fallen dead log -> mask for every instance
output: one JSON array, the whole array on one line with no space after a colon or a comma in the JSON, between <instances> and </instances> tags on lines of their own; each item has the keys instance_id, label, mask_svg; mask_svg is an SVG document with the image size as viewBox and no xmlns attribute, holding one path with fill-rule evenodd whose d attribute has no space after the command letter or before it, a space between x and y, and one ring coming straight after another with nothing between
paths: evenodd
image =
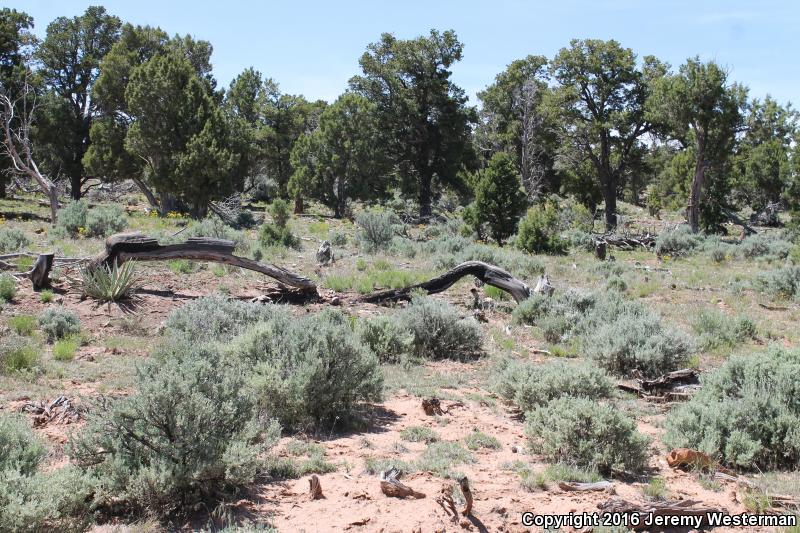
<instances>
[{"instance_id":1,"label":"fallen dead log","mask_svg":"<svg viewBox=\"0 0 800 533\"><path fill-rule=\"evenodd\" d=\"M316 292L316 284L311 280L279 267L238 256L233 254L235 245L232 241L210 238L190 238L182 243L162 245L157 240L138 233L114 234L106 240L106 251L95 259L91 264L109 266L131 260L140 261L156 261L180 259L217 262L258 272L273 278L285 285L307 292Z\"/></svg>"},{"instance_id":2,"label":"fallen dead log","mask_svg":"<svg viewBox=\"0 0 800 533\"><path fill-rule=\"evenodd\" d=\"M703 470L708 470L715 466L716 462L708 455L699 451L687 448L676 448L669 452L666 459L669 466L675 468L697 468Z\"/></svg>"},{"instance_id":3,"label":"fallen dead log","mask_svg":"<svg viewBox=\"0 0 800 533\"><path fill-rule=\"evenodd\" d=\"M403 499L410 497L416 499L421 499L426 497L426 495L420 492L416 491L410 487L398 481L399 471L393 468L381 473L380 480L381 491L387 496L391 497L395 497Z\"/></svg>"},{"instance_id":4,"label":"fallen dead log","mask_svg":"<svg viewBox=\"0 0 800 533\"><path fill-rule=\"evenodd\" d=\"M645 528L646 517L653 516L695 516L702 517L701 524L706 524L708 514L721 512L720 509L699 506L700 502L689 500L683 500L668 502L649 502L645 504L641 504L630 502L620 498L612 498L602 503L597 506L604 514L609 513L631 514L638 513L640 525L633 529L641 529Z\"/></svg>"},{"instance_id":5,"label":"fallen dead log","mask_svg":"<svg viewBox=\"0 0 800 533\"><path fill-rule=\"evenodd\" d=\"M649 250L655 247L656 235L648 233L643 234L627 234L623 235L617 234L594 234L593 236L595 243L605 243L606 246L611 246L625 250L632 250L638 248L643 248Z\"/></svg>"},{"instance_id":6,"label":"fallen dead log","mask_svg":"<svg viewBox=\"0 0 800 533\"><path fill-rule=\"evenodd\" d=\"M664 391L674 389L678 386L687 385L694 385L699 384L698 373L697 369L681 369L663 375L656 379L650 380L640 380L640 387L645 391Z\"/></svg>"},{"instance_id":7,"label":"fallen dead log","mask_svg":"<svg viewBox=\"0 0 800 533\"><path fill-rule=\"evenodd\" d=\"M570 492L573 491L604 491L612 488L613 484L609 481L603 481L590 483L572 482L559 482L558 486L561 490Z\"/></svg>"},{"instance_id":8,"label":"fallen dead log","mask_svg":"<svg viewBox=\"0 0 800 533\"><path fill-rule=\"evenodd\" d=\"M423 290L430 294L436 294L449 288L462 278L466 276L474 276L482 282L508 292L518 303L530 297L532 291L529 286L506 271L496 266L479 261L468 261L458 265L452 269L437 277L421 283L404 288L381 291L363 297L362 301L369 303L377 303L389 301L410 300L412 291Z\"/></svg>"},{"instance_id":9,"label":"fallen dead log","mask_svg":"<svg viewBox=\"0 0 800 533\"><path fill-rule=\"evenodd\" d=\"M30 277L34 290L38 291L50 285L49 275L53 265L54 259L54 253L46 253L38 256L30 273Z\"/></svg>"},{"instance_id":10,"label":"fallen dead log","mask_svg":"<svg viewBox=\"0 0 800 533\"><path fill-rule=\"evenodd\" d=\"M83 409L78 407L69 399L62 395L49 402L39 401L28 401L19 408L21 412L34 415L33 425L36 427L44 426L50 423L61 424L68 424L77 422L83 417Z\"/></svg>"}]
</instances>

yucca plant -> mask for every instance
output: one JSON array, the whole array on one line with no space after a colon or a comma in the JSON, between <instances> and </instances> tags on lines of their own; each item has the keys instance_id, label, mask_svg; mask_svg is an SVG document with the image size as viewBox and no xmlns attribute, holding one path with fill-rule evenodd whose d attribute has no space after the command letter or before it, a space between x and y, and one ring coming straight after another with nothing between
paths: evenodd
<instances>
[{"instance_id":1,"label":"yucca plant","mask_svg":"<svg viewBox=\"0 0 800 533\"><path fill-rule=\"evenodd\" d=\"M130 261L120 265L116 263L110 267L106 265L85 267L81 271L81 278L80 283L82 291L88 297L102 301L117 301L131 297L138 286L138 278L136 274L134 262Z\"/></svg>"}]
</instances>

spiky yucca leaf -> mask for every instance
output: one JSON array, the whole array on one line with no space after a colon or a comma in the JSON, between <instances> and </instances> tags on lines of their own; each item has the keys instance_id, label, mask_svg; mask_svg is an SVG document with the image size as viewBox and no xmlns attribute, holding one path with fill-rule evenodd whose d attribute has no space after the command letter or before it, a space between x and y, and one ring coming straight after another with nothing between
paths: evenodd
<instances>
[{"instance_id":1,"label":"spiky yucca leaf","mask_svg":"<svg viewBox=\"0 0 800 533\"><path fill-rule=\"evenodd\" d=\"M138 278L136 274L134 262L130 261L119 265L115 263L112 267L104 266L86 267L81 270L81 289L86 296L101 301L117 301L131 297L138 286Z\"/></svg>"}]
</instances>

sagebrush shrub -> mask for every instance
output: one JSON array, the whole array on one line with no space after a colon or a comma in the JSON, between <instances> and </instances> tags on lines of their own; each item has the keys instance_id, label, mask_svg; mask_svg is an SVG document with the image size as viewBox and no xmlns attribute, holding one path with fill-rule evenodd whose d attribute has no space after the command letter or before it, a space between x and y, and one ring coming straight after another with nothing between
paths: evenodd
<instances>
[{"instance_id":1,"label":"sagebrush shrub","mask_svg":"<svg viewBox=\"0 0 800 533\"><path fill-rule=\"evenodd\" d=\"M414 296L410 305L396 315L399 324L412 334L413 339L412 352L415 357L437 360L448 359L463 361L480 356L482 352L482 334L478 323L472 318L462 319L456 309L445 302L426 296Z\"/></svg>"},{"instance_id":2,"label":"sagebrush shrub","mask_svg":"<svg viewBox=\"0 0 800 533\"><path fill-rule=\"evenodd\" d=\"M208 216L200 221L192 223L187 230L183 233L184 238L195 237L206 237L234 241L236 252L245 253L250 250L250 240L244 232L235 229L226 224L223 220L216 216Z\"/></svg>"},{"instance_id":3,"label":"sagebrush shrub","mask_svg":"<svg viewBox=\"0 0 800 533\"><path fill-rule=\"evenodd\" d=\"M91 502L92 488L88 480L75 468L68 466L50 473L42 473L38 471L47 451L43 443L32 431L27 420L20 415L0 414L0 531L81 531L87 522L87 502Z\"/></svg>"},{"instance_id":4,"label":"sagebrush shrub","mask_svg":"<svg viewBox=\"0 0 800 533\"><path fill-rule=\"evenodd\" d=\"M16 252L28 247L32 242L24 232L16 228L0 228L0 253L5 253Z\"/></svg>"},{"instance_id":5,"label":"sagebrush shrub","mask_svg":"<svg viewBox=\"0 0 800 533\"><path fill-rule=\"evenodd\" d=\"M558 205L549 201L542 204L535 205L529 209L524 217L520 220L515 245L519 248L529 253L561 254L565 252L568 243L560 237L560 219Z\"/></svg>"},{"instance_id":6,"label":"sagebrush shrub","mask_svg":"<svg viewBox=\"0 0 800 533\"><path fill-rule=\"evenodd\" d=\"M381 363L397 363L405 361L411 354L414 338L412 334L391 317L385 316L378 316L374 318L360 320L357 325L356 332L360 339L378 358Z\"/></svg>"},{"instance_id":7,"label":"sagebrush shrub","mask_svg":"<svg viewBox=\"0 0 800 533\"><path fill-rule=\"evenodd\" d=\"M545 456L549 460L598 471L607 475L618 471L639 472L647 463L649 439L638 432L634 421L612 406L599 403L593 400L585 398L561 397L527 413L525 430L532 452Z\"/></svg>"},{"instance_id":8,"label":"sagebrush shrub","mask_svg":"<svg viewBox=\"0 0 800 533\"><path fill-rule=\"evenodd\" d=\"M61 307L52 307L47 309L38 315L38 322L40 328L49 342L61 339L66 336L80 333L81 327L80 321L77 315L73 312Z\"/></svg>"},{"instance_id":9,"label":"sagebrush shrub","mask_svg":"<svg viewBox=\"0 0 800 533\"><path fill-rule=\"evenodd\" d=\"M358 227L357 236L358 240L366 250L371 251L388 247L391 242L394 235L393 222L394 224L394 216L389 211L375 210L370 210L359 213L356 217L356 223Z\"/></svg>"},{"instance_id":10,"label":"sagebrush shrub","mask_svg":"<svg viewBox=\"0 0 800 533\"><path fill-rule=\"evenodd\" d=\"M168 332L183 335L198 342L227 342L255 323L268 320L278 314L285 314L283 307L245 302L215 295L199 298L171 312L166 321L165 326Z\"/></svg>"},{"instance_id":11,"label":"sagebrush shrub","mask_svg":"<svg viewBox=\"0 0 800 533\"><path fill-rule=\"evenodd\" d=\"M277 197L270 205L268 209L269 213L271 216L275 225L280 228L284 228L286 227L291 216L291 213L289 203L285 200Z\"/></svg>"},{"instance_id":12,"label":"sagebrush shrub","mask_svg":"<svg viewBox=\"0 0 800 533\"><path fill-rule=\"evenodd\" d=\"M327 310L294 320L286 315L277 315L268 321L257 324L234 342L229 350L229 356L252 367L252 385L263 409L288 428L303 429L329 427L339 421L343 426L354 418L361 402L377 401L381 398L383 380L377 357L355 335L346 316L336 310Z\"/></svg>"},{"instance_id":13,"label":"sagebrush shrub","mask_svg":"<svg viewBox=\"0 0 800 533\"><path fill-rule=\"evenodd\" d=\"M288 227L280 227L266 223L264 223L259 232L259 241L261 245L265 247L276 246L288 248L299 248L300 244L300 239L292 233Z\"/></svg>"},{"instance_id":14,"label":"sagebrush shrub","mask_svg":"<svg viewBox=\"0 0 800 533\"><path fill-rule=\"evenodd\" d=\"M658 257L669 256L684 256L693 253L697 248L703 244L704 238L702 235L692 232L688 225L680 225L673 229L662 232L657 236L655 246L655 252Z\"/></svg>"},{"instance_id":15,"label":"sagebrush shrub","mask_svg":"<svg viewBox=\"0 0 800 533\"><path fill-rule=\"evenodd\" d=\"M698 336L697 344L704 350L709 350L718 348L733 347L745 341L756 337L757 331L755 323L750 319L744 316L730 317L719 311L705 310L697 314L693 327Z\"/></svg>"},{"instance_id":16,"label":"sagebrush shrub","mask_svg":"<svg viewBox=\"0 0 800 533\"><path fill-rule=\"evenodd\" d=\"M0 341L0 373L10 373L30 369L36 366L39 356L39 350L32 340L21 336L13 332L4 333Z\"/></svg>"},{"instance_id":17,"label":"sagebrush shrub","mask_svg":"<svg viewBox=\"0 0 800 533\"><path fill-rule=\"evenodd\" d=\"M772 348L765 352L732 358L719 369L701 377L702 387L689 401L673 410L667 418L664 441L668 446L698 449L729 465L746 469L769 469L782 468L797 469L800 465L800 369L800 350Z\"/></svg>"},{"instance_id":18,"label":"sagebrush shrub","mask_svg":"<svg viewBox=\"0 0 800 533\"><path fill-rule=\"evenodd\" d=\"M3 272L0 276L0 301L11 302L14 298L16 294L16 282L12 275Z\"/></svg>"},{"instance_id":19,"label":"sagebrush shrub","mask_svg":"<svg viewBox=\"0 0 800 533\"><path fill-rule=\"evenodd\" d=\"M638 302L627 300L616 291L585 292L573 290L567 290L549 298L539 295L533 295L514 309L513 315L515 322L538 325L549 342L575 342L587 356L596 360L603 369L616 374L629 375L638 371L649 377L654 377L676 369L685 364L694 347L689 338L678 330L665 326L660 317Z\"/></svg>"},{"instance_id":20,"label":"sagebrush shrub","mask_svg":"<svg viewBox=\"0 0 800 533\"><path fill-rule=\"evenodd\" d=\"M102 237L117 233L123 230L127 227L128 223L125 211L120 205L108 205L106 206L98 206L88 211L85 217L84 225L87 236Z\"/></svg>"},{"instance_id":21,"label":"sagebrush shrub","mask_svg":"<svg viewBox=\"0 0 800 533\"><path fill-rule=\"evenodd\" d=\"M776 237L763 234L748 235L737 247L737 253L745 259L762 258L770 260L779 260L786 259L789 255L794 245L790 242Z\"/></svg>"},{"instance_id":22,"label":"sagebrush shrub","mask_svg":"<svg viewBox=\"0 0 800 533\"><path fill-rule=\"evenodd\" d=\"M438 476L448 478L456 478L456 473L451 469L455 466L472 463L475 461L473 454L468 450L456 442L442 441L431 443L423 452L413 464L418 470L431 472Z\"/></svg>"},{"instance_id":23,"label":"sagebrush shrub","mask_svg":"<svg viewBox=\"0 0 800 533\"><path fill-rule=\"evenodd\" d=\"M795 298L800 296L800 265L791 265L787 265L761 273L754 279L753 284L754 288L759 291L764 292L773 296L788 299Z\"/></svg>"},{"instance_id":24,"label":"sagebrush shrub","mask_svg":"<svg viewBox=\"0 0 800 533\"><path fill-rule=\"evenodd\" d=\"M80 232L85 231L86 222L88 213L88 203L83 199L75 201L71 200L58 211L58 215L56 227L65 232L70 236L77 236Z\"/></svg>"},{"instance_id":25,"label":"sagebrush shrub","mask_svg":"<svg viewBox=\"0 0 800 533\"><path fill-rule=\"evenodd\" d=\"M516 404L523 413L563 396L579 397L597 400L612 397L616 386L603 371L586 362L572 363L561 361L551 361L540 364L507 359L500 362L493 372L493 387L501 397Z\"/></svg>"},{"instance_id":26,"label":"sagebrush shrub","mask_svg":"<svg viewBox=\"0 0 800 533\"><path fill-rule=\"evenodd\" d=\"M137 391L128 397L99 403L85 428L70 441L69 453L76 462L95 476L105 495L125 504L137 514L152 513L163 515L188 512L200 501L211 503L233 495L241 488L252 482L262 467L261 455L275 444L281 431L276 422L266 423L259 416L256 399L247 386L250 369L222 357L215 346L184 342L181 348L174 345L170 357L158 356L138 370Z\"/></svg>"}]
</instances>

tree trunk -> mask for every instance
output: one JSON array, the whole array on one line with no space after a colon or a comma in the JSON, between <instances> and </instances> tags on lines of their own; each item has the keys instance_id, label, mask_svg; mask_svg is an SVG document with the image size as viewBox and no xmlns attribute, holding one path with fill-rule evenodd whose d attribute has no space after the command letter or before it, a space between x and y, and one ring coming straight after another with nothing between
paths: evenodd
<instances>
[{"instance_id":1,"label":"tree trunk","mask_svg":"<svg viewBox=\"0 0 800 533\"><path fill-rule=\"evenodd\" d=\"M420 176L419 185L420 218L427 219L432 215L432 201L431 194L432 176L430 172L426 170L426 174Z\"/></svg>"},{"instance_id":2,"label":"tree trunk","mask_svg":"<svg viewBox=\"0 0 800 533\"><path fill-rule=\"evenodd\" d=\"M152 208L159 212L161 211L160 205L156 197L152 191L141 179L135 177L131 179L135 184L145 196L148 202Z\"/></svg>"},{"instance_id":3,"label":"tree trunk","mask_svg":"<svg viewBox=\"0 0 800 533\"><path fill-rule=\"evenodd\" d=\"M697 158L687 209L687 219L693 233L698 233L700 224L700 206L702 191L704 184L705 162L705 148L704 143L698 138L698 147Z\"/></svg>"},{"instance_id":4,"label":"tree trunk","mask_svg":"<svg viewBox=\"0 0 800 533\"><path fill-rule=\"evenodd\" d=\"M6 192L7 180L6 176L2 175L0 175L0 198L3 198L2 199L6 198Z\"/></svg>"},{"instance_id":5,"label":"tree trunk","mask_svg":"<svg viewBox=\"0 0 800 533\"><path fill-rule=\"evenodd\" d=\"M616 227L617 223L616 209L616 185L614 181L611 177L607 177L604 181L602 191L604 199L605 213L605 226L607 232L613 231Z\"/></svg>"},{"instance_id":6,"label":"tree trunk","mask_svg":"<svg viewBox=\"0 0 800 533\"><path fill-rule=\"evenodd\" d=\"M303 197L299 194L295 196L294 201L294 214L302 214L304 211L304 204Z\"/></svg>"},{"instance_id":7,"label":"tree trunk","mask_svg":"<svg viewBox=\"0 0 800 533\"><path fill-rule=\"evenodd\" d=\"M70 186L71 188L70 195L73 200L80 200L82 196L82 189L81 191L82 183L82 178L80 174L70 175Z\"/></svg>"}]
</instances>

